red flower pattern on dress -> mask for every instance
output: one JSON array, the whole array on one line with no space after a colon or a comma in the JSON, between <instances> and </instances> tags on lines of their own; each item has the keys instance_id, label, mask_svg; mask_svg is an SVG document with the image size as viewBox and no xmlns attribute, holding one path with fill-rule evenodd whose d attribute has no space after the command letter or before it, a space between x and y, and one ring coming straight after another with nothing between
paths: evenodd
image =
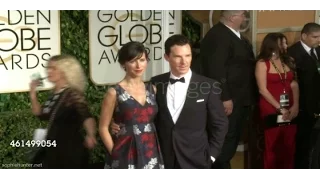
<instances>
[{"instance_id":1,"label":"red flower pattern on dress","mask_svg":"<svg viewBox=\"0 0 320 180\"><path fill-rule=\"evenodd\" d=\"M132 120L133 116L133 112L131 111L128 111L124 112L124 119L128 121Z\"/></svg>"},{"instance_id":2,"label":"red flower pattern on dress","mask_svg":"<svg viewBox=\"0 0 320 180\"><path fill-rule=\"evenodd\" d=\"M128 100L118 104L119 106L114 117L115 123L125 126L120 136L115 136L114 143L114 148L112 152L112 162L108 163L109 166L113 168L127 168L128 166L136 168L140 168L149 167L148 164L153 158L157 158L157 163L153 168L157 168L162 167L163 163L161 152L159 149L159 145L156 137L156 133L153 121L158 109L157 108L154 96L149 96L151 102L147 102L145 106L141 106L136 103L134 99L128 99ZM117 93L121 95L125 92L118 85ZM153 91L148 93L154 93Z\"/></svg>"},{"instance_id":3,"label":"red flower pattern on dress","mask_svg":"<svg viewBox=\"0 0 320 180\"><path fill-rule=\"evenodd\" d=\"M149 137L148 133L143 133L141 136L141 142L144 143L148 142L149 141Z\"/></svg>"},{"instance_id":4,"label":"red flower pattern on dress","mask_svg":"<svg viewBox=\"0 0 320 180\"><path fill-rule=\"evenodd\" d=\"M141 109L139 116L137 118L137 122L140 123L148 123L149 121L149 116L148 111L145 107L144 109Z\"/></svg>"},{"instance_id":5,"label":"red flower pattern on dress","mask_svg":"<svg viewBox=\"0 0 320 180\"><path fill-rule=\"evenodd\" d=\"M153 151L152 150L148 150L147 152L146 150L145 156L148 156L146 157L151 158L153 155Z\"/></svg>"},{"instance_id":6,"label":"red flower pattern on dress","mask_svg":"<svg viewBox=\"0 0 320 180\"><path fill-rule=\"evenodd\" d=\"M155 146L156 147L159 145L155 144L156 140L155 142L155 137L154 133L144 133L142 134L141 135L141 142L144 146L145 150L146 150L144 155L149 158L151 158L152 157L155 150Z\"/></svg>"},{"instance_id":7,"label":"red flower pattern on dress","mask_svg":"<svg viewBox=\"0 0 320 180\"><path fill-rule=\"evenodd\" d=\"M147 110L149 115L152 115L154 111L152 107L148 107Z\"/></svg>"},{"instance_id":8,"label":"red flower pattern on dress","mask_svg":"<svg viewBox=\"0 0 320 180\"><path fill-rule=\"evenodd\" d=\"M153 144L151 140L147 145L148 148L152 149L154 146L154 142Z\"/></svg>"}]
</instances>

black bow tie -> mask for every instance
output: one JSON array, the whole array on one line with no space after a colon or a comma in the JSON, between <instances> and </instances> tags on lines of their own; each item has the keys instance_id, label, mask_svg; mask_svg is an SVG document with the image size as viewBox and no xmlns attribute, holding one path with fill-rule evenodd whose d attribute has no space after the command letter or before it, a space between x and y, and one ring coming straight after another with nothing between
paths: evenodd
<instances>
[{"instance_id":1,"label":"black bow tie","mask_svg":"<svg viewBox=\"0 0 320 180\"><path fill-rule=\"evenodd\" d=\"M183 83L185 83L185 78L183 77L179 79L175 79L171 78L169 80L171 84L173 84L179 81Z\"/></svg>"}]
</instances>

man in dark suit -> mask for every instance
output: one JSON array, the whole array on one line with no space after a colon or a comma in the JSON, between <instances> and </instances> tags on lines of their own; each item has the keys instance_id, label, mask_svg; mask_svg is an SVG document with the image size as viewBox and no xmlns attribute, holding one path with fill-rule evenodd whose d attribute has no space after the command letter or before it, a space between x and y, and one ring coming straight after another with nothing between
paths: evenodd
<instances>
[{"instance_id":1,"label":"man in dark suit","mask_svg":"<svg viewBox=\"0 0 320 180\"><path fill-rule=\"evenodd\" d=\"M245 15L246 11L236 11L226 10L221 12L221 21L212 27L205 36L201 43L201 47L200 52L202 64L203 75L210 78L215 79L221 83L222 91L221 99L222 99L226 114L228 115L229 123L229 127L223 147L222 152L214 164L213 168L231 168L230 162L235 153L239 143L245 121L249 117L251 110L251 106L254 105L257 99L258 92L254 74L255 62L252 47L248 40L241 35L239 31L241 26L245 21Z\"/></svg>"},{"instance_id":2,"label":"man in dark suit","mask_svg":"<svg viewBox=\"0 0 320 180\"><path fill-rule=\"evenodd\" d=\"M155 120L155 124L166 169L206 169L210 168L212 163L215 159L220 154L224 139L227 132L228 122L220 96L221 90L218 83L213 80L194 73L190 69L192 58L191 48L189 40L185 37L181 35L173 35L166 40L165 45L165 58L169 63L171 71L154 77L150 80L156 87L157 91L156 95L159 111ZM120 128L112 126L113 132Z\"/></svg>"},{"instance_id":3,"label":"man in dark suit","mask_svg":"<svg viewBox=\"0 0 320 180\"><path fill-rule=\"evenodd\" d=\"M169 63L171 72L153 77L151 80L157 87L157 100L159 108L159 112L155 122L162 151L165 164L165 168L181 168L185 169L194 168L210 168L212 163L220 153L228 126L228 122L220 97L221 90L216 81L199 75L191 71L190 68L192 58L191 47L188 39L181 35L173 35L166 40L165 45L165 58Z\"/></svg>"},{"instance_id":4,"label":"man in dark suit","mask_svg":"<svg viewBox=\"0 0 320 180\"><path fill-rule=\"evenodd\" d=\"M307 23L303 28L301 32L301 40L288 48L288 54L293 57L296 63L297 74L300 92L299 105L300 112L297 118L296 161L296 168L309 168L309 156L310 142L312 129L316 120L315 115L320 112L320 77L318 69L319 68L320 48L319 46L320 42L320 25L315 23Z\"/></svg>"}]
</instances>

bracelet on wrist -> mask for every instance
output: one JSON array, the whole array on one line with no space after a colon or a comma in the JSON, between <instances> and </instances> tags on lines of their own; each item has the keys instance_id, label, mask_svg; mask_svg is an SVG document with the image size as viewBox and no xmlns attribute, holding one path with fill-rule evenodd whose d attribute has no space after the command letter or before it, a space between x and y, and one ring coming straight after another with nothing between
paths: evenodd
<instances>
[{"instance_id":1,"label":"bracelet on wrist","mask_svg":"<svg viewBox=\"0 0 320 180\"><path fill-rule=\"evenodd\" d=\"M285 109L281 107L276 109L277 111L277 112L281 113L281 110Z\"/></svg>"}]
</instances>

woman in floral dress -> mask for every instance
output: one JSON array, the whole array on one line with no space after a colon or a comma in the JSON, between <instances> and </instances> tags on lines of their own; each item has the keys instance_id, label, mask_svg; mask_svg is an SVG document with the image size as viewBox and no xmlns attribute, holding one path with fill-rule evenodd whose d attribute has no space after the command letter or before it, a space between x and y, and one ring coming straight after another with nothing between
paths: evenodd
<instances>
[{"instance_id":1,"label":"woman in floral dress","mask_svg":"<svg viewBox=\"0 0 320 180\"><path fill-rule=\"evenodd\" d=\"M147 66L148 61L146 49L140 42L129 42L122 47L119 52L119 62L126 74L123 80L110 88L107 92L103 101L102 105L99 130L102 140L108 152L106 160L105 168L120 169L159 169L163 168L163 162L155 127L153 122L158 110L155 97L156 89L151 83L144 83L142 79L143 74ZM120 131L116 136L111 136L109 129L110 124L112 119L121 127Z\"/></svg>"}]
</instances>

